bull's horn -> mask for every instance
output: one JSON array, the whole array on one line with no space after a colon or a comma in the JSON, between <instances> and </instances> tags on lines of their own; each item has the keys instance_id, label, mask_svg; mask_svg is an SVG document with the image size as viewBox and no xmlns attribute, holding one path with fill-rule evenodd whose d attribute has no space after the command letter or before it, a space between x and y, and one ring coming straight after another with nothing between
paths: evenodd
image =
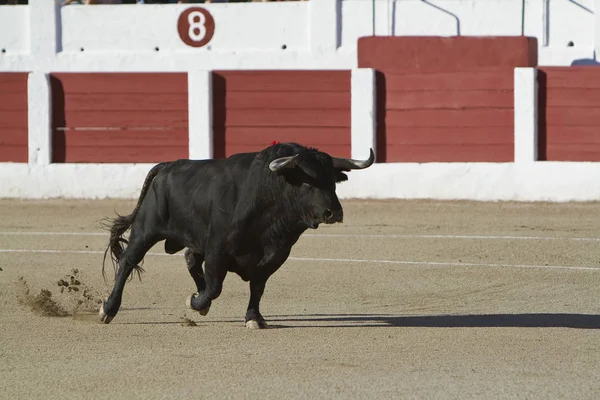
<instances>
[{"instance_id":1,"label":"bull's horn","mask_svg":"<svg viewBox=\"0 0 600 400\"><path fill-rule=\"evenodd\" d=\"M276 172L282 169L287 168L293 167L295 164L293 162L298 155L296 154L297 155L283 157L273 160L269 165L270 170Z\"/></svg>"},{"instance_id":2,"label":"bull's horn","mask_svg":"<svg viewBox=\"0 0 600 400\"><path fill-rule=\"evenodd\" d=\"M334 168L338 168L344 170L359 169L363 169L368 167L372 165L374 161L374 153L371 147L369 158L366 160L359 160L343 158L336 157L332 157L333 163Z\"/></svg>"}]
</instances>

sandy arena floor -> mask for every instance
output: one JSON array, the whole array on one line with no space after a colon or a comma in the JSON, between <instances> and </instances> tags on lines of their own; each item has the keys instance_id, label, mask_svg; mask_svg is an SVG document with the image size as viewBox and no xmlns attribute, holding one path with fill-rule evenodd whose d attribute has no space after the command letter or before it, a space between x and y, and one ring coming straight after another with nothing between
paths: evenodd
<instances>
[{"instance_id":1,"label":"sandy arena floor","mask_svg":"<svg viewBox=\"0 0 600 400\"><path fill-rule=\"evenodd\" d=\"M87 312L84 290L91 303L107 294L112 284L112 266L108 264L108 285L102 280L101 265L108 234L98 227L101 218L131 212L134 201L0 201L0 397L7 399L131 399L199 398L300 399L595 399L600 398L600 204L531 204L413 201L345 201L345 223L308 232L295 247L291 258L268 282L261 310L273 329L252 331L242 324L249 295L247 284L234 275L227 276L222 296L213 302L209 315L204 317L185 308L185 298L195 290L181 254L166 257L159 243L145 259L142 283L136 277L126 285L121 311L108 326L98 322L96 309ZM34 311L42 302L37 296L45 288L69 316L42 316ZM65 277L68 282L74 268L79 291L60 290L56 282ZM85 300L78 312L73 312L78 300Z\"/></svg>"}]
</instances>

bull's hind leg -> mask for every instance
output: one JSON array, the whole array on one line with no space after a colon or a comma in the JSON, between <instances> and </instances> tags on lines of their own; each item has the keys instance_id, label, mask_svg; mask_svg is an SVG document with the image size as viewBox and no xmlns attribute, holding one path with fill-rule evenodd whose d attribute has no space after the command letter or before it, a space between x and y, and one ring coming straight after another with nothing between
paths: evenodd
<instances>
[{"instance_id":1,"label":"bull's hind leg","mask_svg":"<svg viewBox=\"0 0 600 400\"><path fill-rule=\"evenodd\" d=\"M223 283L227 273L227 269L224 265L223 260L215 261L206 260L204 277L205 285L204 290L195 295L191 296L188 301L188 306L193 309L200 312L203 316L207 314L213 300L217 298L221 294Z\"/></svg>"},{"instance_id":2,"label":"bull's hind leg","mask_svg":"<svg viewBox=\"0 0 600 400\"><path fill-rule=\"evenodd\" d=\"M189 249L187 249L185 253L185 258L188 270L195 283L198 291L194 294L189 296L186 303L189 308L193 308L192 305L192 300L202 295L206 288L206 284L205 275L202 266L203 261L204 263L204 258L203 254L196 253ZM210 307L203 309L197 311L202 315L207 315Z\"/></svg>"},{"instance_id":3,"label":"bull's hind leg","mask_svg":"<svg viewBox=\"0 0 600 400\"><path fill-rule=\"evenodd\" d=\"M112 292L104 302L99 311L100 320L106 324L110 323L119 310L121 304L123 291L125 283L133 271L143 259L145 255L158 240L147 238L142 239L130 236L130 240L129 244L124 251L119 261L119 266L116 274L115 281Z\"/></svg>"}]
</instances>

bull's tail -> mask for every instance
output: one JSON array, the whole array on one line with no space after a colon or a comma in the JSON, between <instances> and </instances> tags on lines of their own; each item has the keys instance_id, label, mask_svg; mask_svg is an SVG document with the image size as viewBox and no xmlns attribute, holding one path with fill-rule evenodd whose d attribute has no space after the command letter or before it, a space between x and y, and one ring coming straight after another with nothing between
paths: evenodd
<instances>
[{"instance_id":1,"label":"bull's tail","mask_svg":"<svg viewBox=\"0 0 600 400\"><path fill-rule=\"evenodd\" d=\"M102 269L103 276L106 282L105 269L105 263L109 250L115 273L117 272L119 260L125 249L123 244L128 244L128 240L122 237L129 228L130 228L153 180L158 173L168 164L166 163L161 163L156 165L148 172L140 193L136 206L131 214L126 216L122 216L117 213L117 218L106 218L101 221L101 226L110 232L109 242L104 254ZM141 266L137 265L134 268L137 273L139 278L144 271Z\"/></svg>"}]
</instances>

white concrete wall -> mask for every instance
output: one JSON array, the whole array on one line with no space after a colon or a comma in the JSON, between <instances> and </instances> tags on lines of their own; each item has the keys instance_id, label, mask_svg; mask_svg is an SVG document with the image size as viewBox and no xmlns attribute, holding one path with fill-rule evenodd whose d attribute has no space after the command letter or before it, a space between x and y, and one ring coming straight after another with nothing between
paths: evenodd
<instances>
[{"instance_id":1,"label":"white concrete wall","mask_svg":"<svg viewBox=\"0 0 600 400\"><path fill-rule=\"evenodd\" d=\"M303 2L236 3L201 5L213 15L216 25L214 37L207 46L199 48L188 47L178 37L176 26L178 16L189 5L100 5L92 6L72 5L60 8L60 0L30 0L31 6L0 6L0 49L4 48L6 53L0 53L0 71L176 71L226 69L350 69L356 67L356 44L359 37L373 34L385 35L521 35L521 0L374 0L314 0ZM594 14L598 0L526 0L525 13L525 34L539 38L539 65L569 65L574 62L590 64L599 45L598 16ZM29 53L30 46L41 41L47 45L33 49L53 49L53 57L42 57L36 51ZM40 32L57 32L57 43L52 43L53 35L40 35ZM30 11L38 9L38 13L29 18ZM57 6L57 11L53 13L48 9ZM546 13L544 5L550 4Z\"/></svg>"}]
</instances>

